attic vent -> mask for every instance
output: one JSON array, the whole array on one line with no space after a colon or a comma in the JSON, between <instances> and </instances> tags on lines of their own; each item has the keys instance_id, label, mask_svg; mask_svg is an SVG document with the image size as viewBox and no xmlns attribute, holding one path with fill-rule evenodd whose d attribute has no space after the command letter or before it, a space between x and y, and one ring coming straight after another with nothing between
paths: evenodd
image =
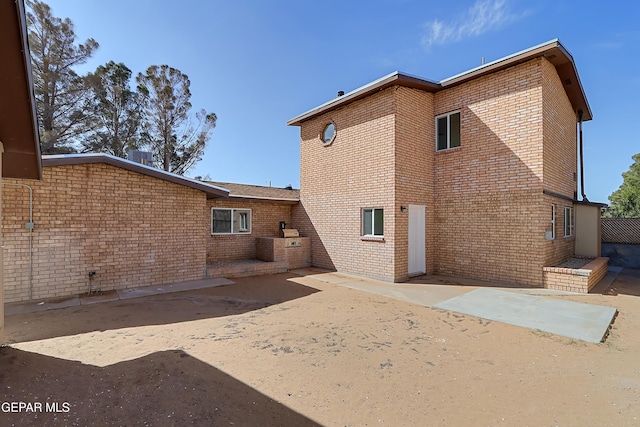
<instances>
[{"instance_id":1,"label":"attic vent","mask_svg":"<svg viewBox=\"0 0 640 427\"><path fill-rule=\"evenodd\" d=\"M145 152L137 150L130 150L128 153L127 159L134 162L149 166L153 166L153 156L151 152Z\"/></svg>"},{"instance_id":2,"label":"attic vent","mask_svg":"<svg viewBox=\"0 0 640 427\"><path fill-rule=\"evenodd\" d=\"M287 190L293 190L293 188L291 184L289 184L284 188Z\"/></svg>"},{"instance_id":3,"label":"attic vent","mask_svg":"<svg viewBox=\"0 0 640 427\"><path fill-rule=\"evenodd\" d=\"M568 78L566 79L562 82L566 85L571 85L572 83L571 79Z\"/></svg>"},{"instance_id":4,"label":"attic vent","mask_svg":"<svg viewBox=\"0 0 640 427\"><path fill-rule=\"evenodd\" d=\"M342 91L338 91L337 96L339 97L344 96L344 93L346 92Z\"/></svg>"}]
</instances>

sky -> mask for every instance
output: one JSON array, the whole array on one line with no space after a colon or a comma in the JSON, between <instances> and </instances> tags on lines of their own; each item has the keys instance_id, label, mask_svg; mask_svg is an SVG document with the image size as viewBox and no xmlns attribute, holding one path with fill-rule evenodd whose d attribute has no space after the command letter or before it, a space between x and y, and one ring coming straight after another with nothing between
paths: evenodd
<instances>
[{"instance_id":1,"label":"sky","mask_svg":"<svg viewBox=\"0 0 640 427\"><path fill-rule=\"evenodd\" d=\"M525 0L486 0L439 2L405 0L333 1L238 0L234 1L202 0L47 0L55 16L72 19L79 42L93 37L101 46L92 58L77 70L83 74L111 60L125 63L136 75L151 65L167 64L190 76L193 111L201 109L216 113L218 120L202 161L186 174L191 177L208 175L212 180L283 187L289 184L299 187L300 128L286 126L286 121L334 98L339 90L348 92L397 70L436 82L479 66L483 57L489 62L557 38L573 56L594 120L584 123L585 191L590 201L607 202L608 196L622 184L622 175L633 162L631 156L640 152L640 133L636 129L636 103L640 95L640 2L624 0L606 5L601 1Z\"/></svg>"}]
</instances>

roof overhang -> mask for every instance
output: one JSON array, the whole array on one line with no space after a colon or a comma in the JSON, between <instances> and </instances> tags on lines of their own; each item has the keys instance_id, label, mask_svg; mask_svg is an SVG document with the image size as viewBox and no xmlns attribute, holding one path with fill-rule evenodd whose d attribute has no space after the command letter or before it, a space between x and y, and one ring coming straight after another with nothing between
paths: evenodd
<instances>
[{"instance_id":1,"label":"roof overhang","mask_svg":"<svg viewBox=\"0 0 640 427\"><path fill-rule=\"evenodd\" d=\"M91 164L101 163L160 179L199 190L205 192L208 199L224 197L228 197L229 190L179 175L117 157L107 154L70 154L66 155L51 155L42 157L42 163L44 167L48 167Z\"/></svg>"},{"instance_id":2,"label":"roof overhang","mask_svg":"<svg viewBox=\"0 0 640 427\"><path fill-rule=\"evenodd\" d=\"M550 41L481 66L438 82L430 81L396 71L377 80L295 117L288 121L286 125L299 126L304 122L331 110L338 108L392 86L401 86L420 89L430 92L437 92L528 61L540 57L544 57L554 65L562 82L568 97L576 113L583 111L583 121L592 120L592 114L581 83L577 71L573 58L557 39Z\"/></svg>"},{"instance_id":3,"label":"roof overhang","mask_svg":"<svg viewBox=\"0 0 640 427\"><path fill-rule=\"evenodd\" d=\"M419 89L434 93L440 89L440 85L436 83L396 71L377 80L336 98L302 114L293 118L286 123L290 126L298 126L303 122L322 114L327 111L343 106L388 88L396 85Z\"/></svg>"},{"instance_id":4,"label":"roof overhang","mask_svg":"<svg viewBox=\"0 0 640 427\"><path fill-rule=\"evenodd\" d=\"M25 9L23 0L0 1L0 28L2 28L2 37L0 37L0 55L2 62L0 69L0 140L4 147L4 153L2 157L2 176L8 178L42 179L42 175L39 134L29 52Z\"/></svg>"}]
</instances>

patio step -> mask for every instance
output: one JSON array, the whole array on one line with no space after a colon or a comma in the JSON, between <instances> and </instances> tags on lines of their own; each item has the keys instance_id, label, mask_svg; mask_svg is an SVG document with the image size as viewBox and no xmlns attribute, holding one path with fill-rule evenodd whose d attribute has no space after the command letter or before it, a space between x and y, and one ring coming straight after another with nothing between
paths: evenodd
<instances>
[{"instance_id":1,"label":"patio step","mask_svg":"<svg viewBox=\"0 0 640 427\"><path fill-rule=\"evenodd\" d=\"M268 262L257 260L240 260L236 261L227 261L212 263L207 265L207 277L218 277L233 278L282 273L287 271L287 265L286 261L278 261Z\"/></svg>"}]
</instances>

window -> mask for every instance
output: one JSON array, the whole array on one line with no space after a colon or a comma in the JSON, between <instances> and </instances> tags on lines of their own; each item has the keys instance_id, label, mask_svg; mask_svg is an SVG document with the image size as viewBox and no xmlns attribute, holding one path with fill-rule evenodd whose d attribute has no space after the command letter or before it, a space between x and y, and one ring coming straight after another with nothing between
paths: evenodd
<instances>
[{"instance_id":1,"label":"window","mask_svg":"<svg viewBox=\"0 0 640 427\"><path fill-rule=\"evenodd\" d=\"M436 117L436 144L437 151L458 147L461 145L460 116L460 111L454 112L439 116Z\"/></svg>"},{"instance_id":2,"label":"window","mask_svg":"<svg viewBox=\"0 0 640 427\"><path fill-rule=\"evenodd\" d=\"M336 128L334 123L328 123L323 129L322 134L321 132L320 138L324 145L329 145L334 141L336 134Z\"/></svg>"},{"instance_id":3,"label":"window","mask_svg":"<svg viewBox=\"0 0 640 427\"><path fill-rule=\"evenodd\" d=\"M569 237L573 236L574 229L573 218L573 208L569 207L565 207L564 210L564 237Z\"/></svg>"},{"instance_id":4,"label":"window","mask_svg":"<svg viewBox=\"0 0 640 427\"><path fill-rule=\"evenodd\" d=\"M212 234L251 234L251 210L249 209L212 208Z\"/></svg>"},{"instance_id":5,"label":"window","mask_svg":"<svg viewBox=\"0 0 640 427\"><path fill-rule=\"evenodd\" d=\"M551 205L551 224L550 239L553 240L554 240L556 236L555 231L555 210L556 206L555 205Z\"/></svg>"},{"instance_id":6,"label":"window","mask_svg":"<svg viewBox=\"0 0 640 427\"><path fill-rule=\"evenodd\" d=\"M362 210L362 234L365 236L383 236L384 226L384 218L383 209L379 208L366 208Z\"/></svg>"}]
</instances>

